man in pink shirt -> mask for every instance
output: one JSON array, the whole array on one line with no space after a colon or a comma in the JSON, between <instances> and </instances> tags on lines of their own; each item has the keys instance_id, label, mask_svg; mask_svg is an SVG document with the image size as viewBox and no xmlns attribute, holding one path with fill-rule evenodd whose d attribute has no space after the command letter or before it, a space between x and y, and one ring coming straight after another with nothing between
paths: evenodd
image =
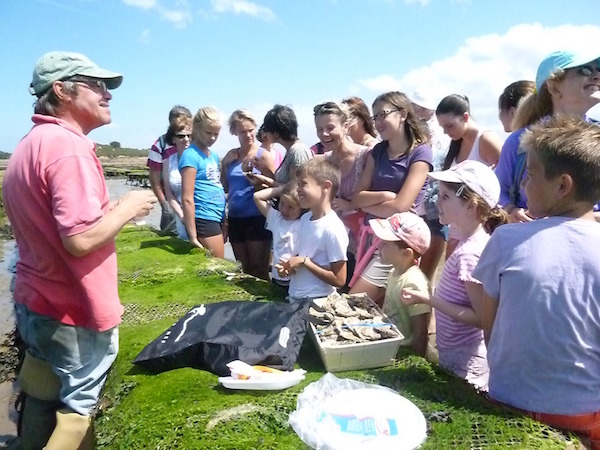
<instances>
[{"instance_id":1,"label":"man in pink shirt","mask_svg":"<svg viewBox=\"0 0 600 450\"><path fill-rule=\"evenodd\" d=\"M90 415L97 402L109 368L115 360L118 349L118 326L122 312L117 290L117 267L114 238L123 226L132 219L149 213L157 199L152 192L134 191L111 203L100 163L95 153L95 144L86 137L89 132L111 122L109 101L113 98L109 90L120 87L122 75L101 68L80 53L51 52L42 56L35 65L30 91L37 99L34 106L33 127L16 148L10 160L3 183L4 204L14 232L19 252L14 298L18 330L29 348L18 380L27 397L22 411L21 448L72 449L93 447L93 433L90 426Z\"/></svg>"}]
</instances>

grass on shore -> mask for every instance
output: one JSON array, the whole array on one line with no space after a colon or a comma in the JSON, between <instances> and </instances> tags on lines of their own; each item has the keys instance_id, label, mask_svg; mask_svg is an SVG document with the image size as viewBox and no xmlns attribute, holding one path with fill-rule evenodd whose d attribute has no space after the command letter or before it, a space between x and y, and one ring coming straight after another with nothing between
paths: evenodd
<instances>
[{"instance_id":1,"label":"grass on shore","mask_svg":"<svg viewBox=\"0 0 600 450\"><path fill-rule=\"evenodd\" d=\"M298 449L307 448L287 424L288 414L296 408L296 396L311 382L317 380L326 372L309 338L305 339L297 365L308 371L306 379L299 385L283 391L268 392L230 391L220 386L215 375L205 371L186 368L153 375L134 367L131 362L141 350L194 305L225 300L280 300L268 283L242 276L233 281L226 281L224 273L236 270L236 263L206 257L203 252L176 238L160 236L150 229L127 227L117 237L119 269L119 289L126 311L120 331L120 352L106 385L99 413L95 421L98 449ZM464 381L450 375L421 358L407 355L388 368L348 372L336 375L391 387L415 403L428 419L429 436L422 449L500 449L504 448L549 449L577 448L577 440L527 418L519 416L489 403Z\"/></svg>"}]
</instances>

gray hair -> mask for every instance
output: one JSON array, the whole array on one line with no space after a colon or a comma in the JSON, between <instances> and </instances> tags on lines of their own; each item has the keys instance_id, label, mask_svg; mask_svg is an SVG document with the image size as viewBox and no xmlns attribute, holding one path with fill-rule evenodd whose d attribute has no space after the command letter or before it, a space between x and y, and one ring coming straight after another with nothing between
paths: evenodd
<instances>
[{"instance_id":1,"label":"gray hair","mask_svg":"<svg viewBox=\"0 0 600 450\"><path fill-rule=\"evenodd\" d=\"M52 86L47 90L38 98L34 104L34 113L36 114L47 115L57 117L60 108L62 104L62 102L56 94ZM75 97L77 96L77 92L76 83L73 81L62 81L66 93Z\"/></svg>"}]
</instances>

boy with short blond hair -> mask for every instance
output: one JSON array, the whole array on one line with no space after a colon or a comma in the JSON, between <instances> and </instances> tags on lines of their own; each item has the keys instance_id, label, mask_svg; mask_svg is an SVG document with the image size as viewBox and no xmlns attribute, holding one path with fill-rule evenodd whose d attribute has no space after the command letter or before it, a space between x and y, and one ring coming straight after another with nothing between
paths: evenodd
<instances>
[{"instance_id":1,"label":"boy with short blond hair","mask_svg":"<svg viewBox=\"0 0 600 450\"><path fill-rule=\"evenodd\" d=\"M385 297L382 310L396 325L405 338L402 343L402 347L410 347L413 352L421 356L425 356L428 342L428 320L431 306L424 304L405 305L400 299L402 289L407 288L429 295L429 281L415 262L428 250L431 240L431 232L425 221L420 217L410 212L401 212L393 215L386 219L372 219L368 222L374 233L380 240L379 248L381 261L386 264L394 265L387 277Z\"/></svg>"},{"instance_id":2,"label":"boy with short blond hair","mask_svg":"<svg viewBox=\"0 0 600 450\"><path fill-rule=\"evenodd\" d=\"M337 192L340 182L340 172L333 164L322 158L314 158L301 165L297 172L298 192L301 207L310 211L301 217L297 250L297 255L285 261L281 260L278 269L280 276L290 275L289 296L290 302L329 296L346 283L346 254L348 243L348 237L345 227L331 206L331 202Z\"/></svg>"},{"instance_id":3,"label":"boy with short blond hair","mask_svg":"<svg viewBox=\"0 0 600 450\"><path fill-rule=\"evenodd\" d=\"M533 126L524 133L521 143L527 150L527 176L524 187L528 198L528 212L538 219L527 223L505 225L495 230L472 275L481 281L485 292L483 302L483 325L488 339L489 393L494 400L510 405L549 425L578 432L590 438L593 449L600 449L600 359L597 349L600 329L600 225L594 221L593 206L600 198L600 127L577 119L557 117Z\"/></svg>"}]
</instances>

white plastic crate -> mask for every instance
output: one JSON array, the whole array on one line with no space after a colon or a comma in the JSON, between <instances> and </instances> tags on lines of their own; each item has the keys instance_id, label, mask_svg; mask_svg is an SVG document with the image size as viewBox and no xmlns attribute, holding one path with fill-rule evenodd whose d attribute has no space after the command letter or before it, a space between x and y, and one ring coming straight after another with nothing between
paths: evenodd
<instances>
[{"instance_id":1,"label":"white plastic crate","mask_svg":"<svg viewBox=\"0 0 600 450\"><path fill-rule=\"evenodd\" d=\"M321 340L316 328L312 323L309 323L309 333L318 350L325 367L328 372L335 372L373 368L382 367L391 365L399 349L400 345L404 337L389 338L362 343L350 343L346 344L332 343ZM319 306L326 300L326 298L313 300ZM373 302L373 304L385 319L383 320L390 321ZM391 326L398 331L395 325Z\"/></svg>"}]
</instances>

